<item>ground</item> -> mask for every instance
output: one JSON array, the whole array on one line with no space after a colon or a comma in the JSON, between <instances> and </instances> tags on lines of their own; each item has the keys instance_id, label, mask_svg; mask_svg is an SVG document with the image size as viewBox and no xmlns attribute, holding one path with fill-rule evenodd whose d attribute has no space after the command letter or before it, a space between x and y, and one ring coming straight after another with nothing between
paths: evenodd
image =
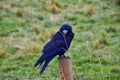
<instances>
[{"instance_id":1,"label":"ground","mask_svg":"<svg viewBox=\"0 0 120 80\"><path fill-rule=\"evenodd\" d=\"M58 61L57 57L51 62L43 74L39 76L39 71L40 67L34 68L34 64L42 53L42 48L60 28L62 24L66 23L71 25L75 34L75 37L68 52L65 54L71 56L72 60L73 72L75 80L79 80L83 79L88 80L97 80L95 79L104 80L116 80L120 79L120 65L120 28L120 5L119 0L63 0L11 0L1 0L0 3L0 79L13 79L17 78L19 79L48 80L59 80Z\"/></svg>"}]
</instances>

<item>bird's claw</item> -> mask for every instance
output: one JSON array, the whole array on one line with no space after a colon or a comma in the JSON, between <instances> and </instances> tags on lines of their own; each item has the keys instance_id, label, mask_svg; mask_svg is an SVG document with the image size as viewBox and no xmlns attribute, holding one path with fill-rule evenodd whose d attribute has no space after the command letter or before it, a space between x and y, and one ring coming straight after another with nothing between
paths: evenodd
<instances>
[{"instance_id":1,"label":"bird's claw","mask_svg":"<svg viewBox=\"0 0 120 80\"><path fill-rule=\"evenodd\" d=\"M58 57L58 59L69 58L71 57L68 56L62 55Z\"/></svg>"}]
</instances>

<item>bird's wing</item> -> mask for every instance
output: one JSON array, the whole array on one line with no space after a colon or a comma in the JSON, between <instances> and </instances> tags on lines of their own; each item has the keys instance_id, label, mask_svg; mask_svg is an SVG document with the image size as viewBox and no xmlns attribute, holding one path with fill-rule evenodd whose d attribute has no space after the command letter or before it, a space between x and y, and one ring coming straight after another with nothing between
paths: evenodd
<instances>
[{"instance_id":1,"label":"bird's wing","mask_svg":"<svg viewBox=\"0 0 120 80\"><path fill-rule=\"evenodd\" d=\"M48 46L43 49L43 52L46 53L50 53L55 50L63 46L66 46L65 42L63 41L65 40L59 39L58 39L54 42L50 42Z\"/></svg>"},{"instance_id":2,"label":"bird's wing","mask_svg":"<svg viewBox=\"0 0 120 80\"><path fill-rule=\"evenodd\" d=\"M66 45L64 39L60 33L58 31L53 37L51 40L52 41L50 41L45 45L43 49L43 53L50 53L55 50L61 47L67 46Z\"/></svg>"}]
</instances>

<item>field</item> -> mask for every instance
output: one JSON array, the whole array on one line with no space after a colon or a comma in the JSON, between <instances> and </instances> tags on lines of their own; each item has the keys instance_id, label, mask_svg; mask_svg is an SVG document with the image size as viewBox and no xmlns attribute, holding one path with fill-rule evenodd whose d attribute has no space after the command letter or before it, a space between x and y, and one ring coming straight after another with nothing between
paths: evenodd
<instances>
[{"instance_id":1,"label":"field","mask_svg":"<svg viewBox=\"0 0 120 80\"><path fill-rule=\"evenodd\" d=\"M74 80L120 80L120 0L0 0L0 80L20 80L18 79L27 80L59 80L58 61L57 57L50 63L45 71L41 76L39 73L40 67L34 68L35 63L42 53L42 48L60 28L62 24L66 23L71 25L75 34L74 39L69 50L66 54L72 57L72 64L73 68Z\"/></svg>"}]
</instances>

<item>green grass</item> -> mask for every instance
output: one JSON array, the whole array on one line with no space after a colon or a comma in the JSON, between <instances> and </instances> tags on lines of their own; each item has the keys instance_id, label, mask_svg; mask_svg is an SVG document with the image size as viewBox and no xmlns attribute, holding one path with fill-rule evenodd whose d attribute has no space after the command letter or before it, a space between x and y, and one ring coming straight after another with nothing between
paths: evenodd
<instances>
[{"instance_id":1,"label":"green grass","mask_svg":"<svg viewBox=\"0 0 120 80\"><path fill-rule=\"evenodd\" d=\"M45 71L43 75L39 75L39 73L40 67L34 68L34 64L42 53L42 47L47 43L60 27L63 23L67 23L71 25L75 34L75 37L71 45L71 47L67 53L68 56L69 54L72 58L72 61L74 77L75 80L98 80L96 79L103 80L115 80L120 79L120 74L113 74L116 73L120 73L120 53L119 55L120 49L120 9L119 4L116 4L117 0L116 1L108 0L91 0L93 1L85 0L69 0L60 0L55 3L58 4L54 8L53 10L53 4L51 4L51 0L44 0L46 1L38 0L30 0L32 1L26 0L17 1L15 0L12 1L8 0L3 0L5 1L0 1L0 79L4 80L5 79L14 78L23 79L25 78L30 79L55 80L59 80L59 77L54 77L55 76L59 76L58 65L58 61L57 57L51 62ZM91 74L104 74L101 76L88 76ZM42 78L42 76L48 77L52 77L54 78ZM108 73L113 73L110 75L104 75ZM83 74L86 74L86 76L79 76ZM52 13L52 12L56 12L57 13Z\"/></svg>"}]
</instances>

